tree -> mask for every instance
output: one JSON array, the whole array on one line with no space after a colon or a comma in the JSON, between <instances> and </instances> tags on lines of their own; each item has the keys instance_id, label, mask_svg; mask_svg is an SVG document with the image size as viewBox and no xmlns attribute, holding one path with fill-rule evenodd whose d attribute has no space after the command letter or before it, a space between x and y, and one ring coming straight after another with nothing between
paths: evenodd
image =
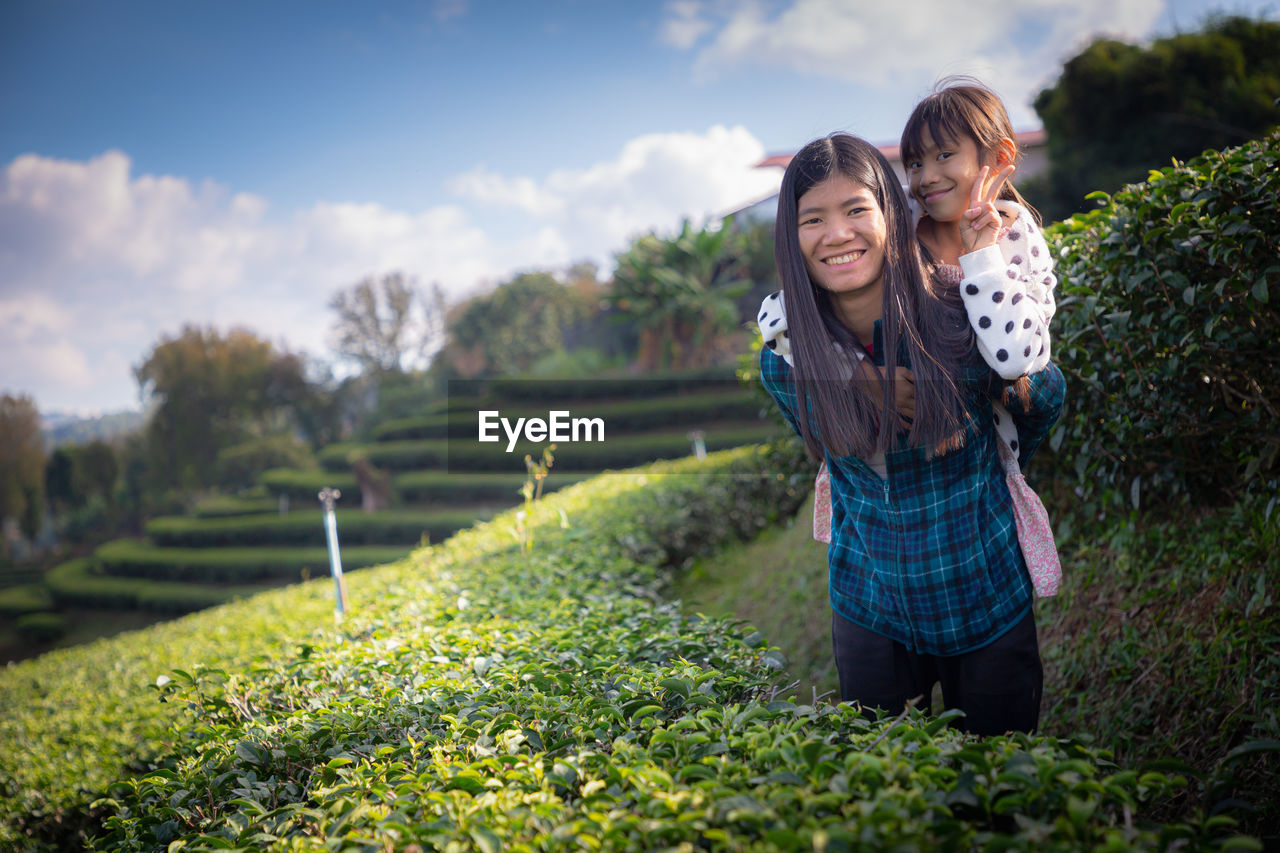
<instances>
[{"instance_id":1,"label":"tree","mask_svg":"<svg viewBox=\"0 0 1280 853\"><path fill-rule=\"evenodd\" d=\"M271 343L244 329L234 329L224 335L213 329L188 326L176 337L162 339L134 371L144 397L155 405L147 429L150 482L154 488L194 489L215 483L217 454L223 449L254 437L291 430L298 389L306 387L301 357L276 350Z\"/></svg>"},{"instance_id":2,"label":"tree","mask_svg":"<svg viewBox=\"0 0 1280 853\"><path fill-rule=\"evenodd\" d=\"M39 412L29 396L0 395L0 523L9 518L16 519L29 539L38 534L42 512L45 457Z\"/></svg>"},{"instance_id":3,"label":"tree","mask_svg":"<svg viewBox=\"0 0 1280 853\"><path fill-rule=\"evenodd\" d=\"M571 289L546 272L521 273L487 295L475 298L458 308L449 329L449 359L461 375L496 374L513 375L525 372L540 358L566 348L566 336L573 327L598 308L596 301L581 288Z\"/></svg>"},{"instance_id":4,"label":"tree","mask_svg":"<svg viewBox=\"0 0 1280 853\"><path fill-rule=\"evenodd\" d=\"M338 315L333 327L333 346L340 355L358 365L362 372L374 374L405 371L415 364L425 364L439 343L443 330L445 308L443 293L437 283L424 293L400 272L384 275L381 280L366 278L332 298L330 305Z\"/></svg>"},{"instance_id":5,"label":"tree","mask_svg":"<svg viewBox=\"0 0 1280 853\"><path fill-rule=\"evenodd\" d=\"M745 277L745 236L728 220L716 228L694 229L687 219L676 237L665 239L651 233L636 240L629 249L618 255L613 290L608 299L641 329L640 365L643 369L697 367L715 362L725 336L738 327L740 317L736 301L751 285Z\"/></svg>"},{"instance_id":6,"label":"tree","mask_svg":"<svg viewBox=\"0 0 1280 853\"><path fill-rule=\"evenodd\" d=\"M1167 166L1172 158L1186 159L1209 149L1220 149L1266 135L1280 120L1280 22L1233 16L1209 18L1202 31L1175 35L1142 47L1108 39L1098 39L1065 64L1058 82L1040 93L1033 104L1047 131L1050 170L1046 179L1028 182L1023 188L1050 221L1090 207L1083 197L1094 190L1112 192L1124 184L1145 179L1150 169Z\"/></svg>"},{"instance_id":7,"label":"tree","mask_svg":"<svg viewBox=\"0 0 1280 853\"><path fill-rule=\"evenodd\" d=\"M93 497L110 500L120 472L120 467L115 450L106 441L96 440L82 446L70 445L59 447L49 456L44 472L44 479L46 494L52 509L56 512L83 507Z\"/></svg>"}]
</instances>

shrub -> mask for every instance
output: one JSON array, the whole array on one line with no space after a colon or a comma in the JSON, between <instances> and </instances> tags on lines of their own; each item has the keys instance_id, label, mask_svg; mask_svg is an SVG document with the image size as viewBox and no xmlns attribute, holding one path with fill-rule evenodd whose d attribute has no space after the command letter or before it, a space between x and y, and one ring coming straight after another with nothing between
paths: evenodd
<instances>
[{"instance_id":1,"label":"shrub","mask_svg":"<svg viewBox=\"0 0 1280 853\"><path fill-rule=\"evenodd\" d=\"M1280 480L1280 311L1280 133L1237 148L1213 153L1151 173L1147 183L1128 186L1113 195L1096 194L1102 209L1071 218L1048 231L1061 257L1058 270L1062 297L1056 321L1056 357L1068 379L1067 410L1051 443L1063 451L1058 464L1072 474L1086 497L1126 498L1133 502L1191 499L1221 501L1251 488L1275 494Z\"/></svg>"},{"instance_id":2,"label":"shrub","mask_svg":"<svg viewBox=\"0 0 1280 853\"><path fill-rule=\"evenodd\" d=\"M325 542L324 510L316 509L279 514L225 518L162 517L149 521L146 526L147 536L159 546L203 548L214 547L308 545L323 546ZM340 545L414 545L420 543L424 535L433 541L440 541L458 530L490 517L494 511L483 506L429 510L386 510L371 514L354 509L340 509L335 511Z\"/></svg>"},{"instance_id":3,"label":"shrub","mask_svg":"<svg viewBox=\"0 0 1280 853\"><path fill-rule=\"evenodd\" d=\"M216 495L200 500L193 509L193 515L202 518L218 518L260 514L277 511L279 503L275 498L251 498L223 495Z\"/></svg>"},{"instance_id":4,"label":"shrub","mask_svg":"<svg viewBox=\"0 0 1280 853\"><path fill-rule=\"evenodd\" d=\"M47 586L43 584L24 584L17 586L0 589L0 614L9 615L19 615L41 611L49 609L53 603L51 594Z\"/></svg>"},{"instance_id":5,"label":"shrub","mask_svg":"<svg viewBox=\"0 0 1280 853\"><path fill-rule=\"evenodd\" d=\"M393 566L352 577L352 610L341 625L328 629L315 585L275 593L142 635L0 672L0 699L20 713L0 720L0 736L19 748L0 752L0 778L9 779L0 808L0 842L38 839L51 848L132 849L312 849L651 849L1222 849L1245 846L1222 817L1158 825L1144 819L1150 805L1178 788L1180 777L1159 768L1116 768L1105 752L1053 738L971 738L917 712L870 722L854 708L777 702L778 656L748 627L723 620L688 618L661 597L664 572L739 535L791 514L807 492L811 475L792 445L767 453L756 448L653 466L566 489L541 500L524 520L541 528L533 551L519 549L513 511ZM103 789L103 768L121 767L140 745L145 759L87 819L77 806ZM105 706L111 718L109 734L84 723ZM164 702L156 703L142 684L154 684Z\"/></svg>"},{"instance_id":6,"label":"shrub","mask_svg":"<svg viewBox=\"0 0 1280 853\"><path fill-rule=\"evenodd\" d=\"M140 578L209 583L243 583L267 579L296 580L305 575L316 576L330 573L328 547L180 548L163 548L132 540L118 540L100 546L95 555L104 573L120 579ZM352 569L389 562L403 558L411 546L342 546L341 553L344 569ZM66 592L59 594L60 601L66 598ZM99 577L98 584L108 579Z\"/></svg>"},{"instance_id":7,"label":"shrub","mask_svg":"<svg viewBox=\"0 0 1280 853\"><path fill-rule=\"evenodd\" d=\"M67 627L65 618L58 614L46 612L28 613L18 618L15 627L20 637L27 643L36 644L50 643L62 637L66 632Z\"/></svg>"},{"instance_id":8,"label":"shrub","mask_svg":"<svg viewBox=\"0 0 1280 853\"><path fill-rule=\"evenodd\" d=\"M435 470L431 471L409 471L396 476L393 481L394 490L407 502L430 503L487 503L498 506L510 506L520 501L520 491L527 479L527 473L509 472L451 472ZM591 473L553 471L543 482L543 492L547 493L569 486L595 475Z\"/></svg>"},{"instance_id":9,"label":"shrub","mask_svg":"<svg viewBox=\"0 0 1280 853\"><path fill-rule=\"evenodd\" d=\"M263 472L259 478L259 482L274 494L287 496L299 505L318 506L317 495L323 489L329 487L338 489L346 496L356 497L360 494L356 478L352 473L328 470L302 470L282 468L275 468Z\"/></svg>"},{"instance_id":10,"label":"shrub","mask_svg":"<svg viewBox=\"0 0 1280 853\"><path fill-rule=\"evenodd\" d=\"M479 443L475 431L465 440L437 440L385 442L366 445L363 452L370 462L382 470L403 471L437 468L456 473L464 471L510 471L521 466L524 454L539 455L546 444L519 441L510 453L506 452L507 441L500 427L495 431L501 440L491 443ZM688 427L676 430L611 437L607 431L604 441L560 444L556 453L555 470L586 471L632 467L656 460L681 458L690 454L692 446ZM762 421L743 424L723 423L705 430L705 446L711 451L759 442L775 431L771 422ZM327 448L320 455L326 469L341 471L347 469L350 447L337 452Z\"/></svg>"},{"instance_id":11,"label":"shrub","mask_svg":"<svg viewBox=\"0 0 1280 853\"><path fill-rule=\"evenodd\" d=\"M292 435L275 435L250 441L223 449L218 453L216 461L217 483L223 488L232 490L248 488L256 483L261 473L273 468L304 468L314 466L314 456L306 444Z\"/></svg>"},{"instance_id":12,"label":"shrub","mask_svg":"<svg viewBox=\"0 0 1280 853\"><path fill-rule=\"evenodd\" d=\"M477 413L482 410L497 410L510 421L520 417L545 417L550 409L567 409L577 415L603 419L609 435L621 435L677 426L713 428L724 422L748 422L760 418L763 409L755 396L742 388L737 380L701 381L696 392L686 384L685 394L675 396L593 402L591 397L578 399L571 396L574 387L566 382L566 393L560 397L541 400L536 407L524 399L509 403L495 400L477 401L473 408L456 410L451 415L431 415L388 422L375 429L372 435L380 442L449 438L474 440L477 434ZM672 389L660 385L659 389L669 395ZM651 379L632 379L637 383L650 383Z\"/></svg>"}]
</instances>

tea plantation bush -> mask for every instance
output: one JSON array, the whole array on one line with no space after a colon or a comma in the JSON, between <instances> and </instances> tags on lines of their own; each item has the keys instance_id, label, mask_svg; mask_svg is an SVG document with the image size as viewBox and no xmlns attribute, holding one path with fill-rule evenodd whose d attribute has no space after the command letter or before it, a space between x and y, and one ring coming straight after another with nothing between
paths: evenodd
<instances>
[{"instance_id":1,"label":"tea plantation bush","mask_svg":"<svg viewBox=\"0 0 1280 853\"><path fill-rule=\"evenodd\" d=\"M288 513L243 517L213 518L165 517L153 519L146 524L146 534L157 546L202 548L262 545L325 545L324 512L319 508ZM488 517L492 513L477 509L437 510L429 513L409 510L387 510L371 514L352 509L336 511L340 541L343 545L418 544L426 534L431 540L441 540L462 528Z\"/></svg>"},{"instance_id":2,"label":"tea plantation bush","mask_svg":"<svg viewBox=\"0 0 1280 853\"><path fill-rule=\"evenodd\" d=\"M693 557L794 513L812 476L791 445L770 451L748 448L590 481L553 494L536 507L521 544L513 511L397 564L351 576L352 613L338 628L326 628L316 584L280 591L162 627L165 633L36 661L0 672L0 700L20 713L0 723L1 844L68 844L76 827L97 835L94 847L129 850L512 849L1062 849L1258 849L1220 816L1155 825L1145 812L1183 784L1176 772L1114 766L1107 754L1072 741L1020 736L977 740L917 712L870 722L850 707L778 701L780 659L749 626L688 616L661 596L666 575ZM132 759L137 768L90 811L85 803ZM95 718L103 700L87 691L101 691L118 703L104 734ZM33 757L53 749L54 769ZM152 683L163 705L147 698ZM209 642L215 625L225 642Z\"/></svg>"},{"instance_id":3,"label":"tea plantation bush","mask_svg":"<svg viewBox=\"0 0 1280 853\"><path fill-rule=\"evenodd\" d=\"M1279 133L1238 148L1213 153L1151 173L1147 183L1128 186L1111 196L1096 193L1103 207L1050 228L1048 236L1059 251L1060 309L1055 319L1055 355L1068 379L1067 408L1053 442L1070 450L1062 461L1086 496L1106 502L1183 499L1224 502L1249 489L1273 495L1280 489L1280 255L1280 137Z\"/></svg>"}]
</instances>

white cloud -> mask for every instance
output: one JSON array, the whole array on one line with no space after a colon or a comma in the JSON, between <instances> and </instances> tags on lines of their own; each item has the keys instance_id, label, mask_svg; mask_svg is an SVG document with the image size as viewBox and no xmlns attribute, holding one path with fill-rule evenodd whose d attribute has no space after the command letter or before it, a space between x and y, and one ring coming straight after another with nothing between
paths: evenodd
<instances>
[{"instance_id":1,"label":"white cloud","mask_svg":"<svg viewBox=\"0 0 1280 853\"><path fill-rule=\"evenodd\" d=\"M1031 0L1016 4L993 0L958 3L953 0L925 0L906 6L850 0L793 0L780 10L756 0L720 0L714 3L670 3L662 26L666 42L696 49L694 68L698 78L720 77L745 67L779 70L876 87L916 86L923 95L931 82L949 74L975 75L1004 95L1017 124L1036 123L1024 107L1040 87L1050 84L1061 63L1099 34L1138 41L1154 31L1167 0ZM678 38L679 34L691 33L694 23L705 25L694 37ZM705 39L708 25L715 33Z\"/></svg>"},{"instance_id":2,"label":"white cloud","mask_svg":"<svg viewBox=\"0 0 1280 853\"><path fill-rule=\"evenodd\" d=\"M680 49L687 49L691 47L715 26L704 14L703 3L698 0L674 0L667 4L665 9L666 15L662 23L662 41Z\"/></svg>"},{"instance_id":3,"label":"white cloud","mask_svg":"<svg viewBox=\"0 0 1280 853\"><path fill-rule=\"evenodd\" d=\"M539 182L524 176L505 177L482 167L456 178L449 187L460 196L474 202L517 209L542 221L545 230L540 242L549 254L560 245L572 251L555 260L561 265L586 256L608 268L613 253L624 248L636 234L652 229L669 230L676 228L683 216L699 222L777 189L780 177L776 170L757 170L752 167L766 155L762 145L746 128L714 126L705 133L674 133L645 135L627 142L616 158L584 168L555 170Z\"/></svg>"},{"instance_id":4,"label":"white cloud","mask_svg":"<svg viewBox=\"0 0 1280 853\"><path fill-rule=\"evenodd\" d=\"M104 410L134 405L138 392L130 370L163 335L177 334L184 324L242 325L292 348L325 355L331 318L327 302L336 291L367 276L400 270L424 283L438 282L453 298L522 269L562 267L586 258L605 266L639 231L675 229L683 215L698 219L732 208L777 188L778 172L751 169L765 154L760 143L743 128L712 127L705 133L645 135L626 144L614 159L581 169L561 169L543 177L504 176L479 167L451 183L460 201L410 213L371 203L323 202L285 216L272 216L267 200L208 182L196 183L174 176L133 175L129 156L115 150L83 162L24 155L0 170L0 339L6 342L0 366L0 391L32 393L41 409ZM518 212L505 223L488 215L496 207Z\"/></svg>"}]
</instances>

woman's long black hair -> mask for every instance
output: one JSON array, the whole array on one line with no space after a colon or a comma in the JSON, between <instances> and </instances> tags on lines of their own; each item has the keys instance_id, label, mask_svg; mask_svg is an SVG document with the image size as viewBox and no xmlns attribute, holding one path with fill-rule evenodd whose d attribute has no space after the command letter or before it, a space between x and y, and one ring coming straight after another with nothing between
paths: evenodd
<instances>
[{"instance_id":1,"label":"woman's long black hair","mask_svg":"<svg viewBox=\"0 0 1280 853\"><path fill-rule=\"evenodd\" d=\"M962 396L957 383L959 365L975 343L957 292L939 292L925 273L905 195L897 177L879 150L856 136L835 134L809 143L789 161L780 190L775 235L776 262L783 287L802 437L810 453L821 459L824 445L834 456L856 455L864 459L891 448L901 430L892 378L899 363L900 348L908 355L915 382L915 413L907 434L907 445L941 451L954 445L965 417ZM797 211L799 199L813 187L839 174L868 189L879 205L887 225L884 252L882 320L885 372L879 405L849 382L857 367L854 352L863 346L835 315L828 293L810 281L799 242Z\"/></svg>"}]
</instances>

